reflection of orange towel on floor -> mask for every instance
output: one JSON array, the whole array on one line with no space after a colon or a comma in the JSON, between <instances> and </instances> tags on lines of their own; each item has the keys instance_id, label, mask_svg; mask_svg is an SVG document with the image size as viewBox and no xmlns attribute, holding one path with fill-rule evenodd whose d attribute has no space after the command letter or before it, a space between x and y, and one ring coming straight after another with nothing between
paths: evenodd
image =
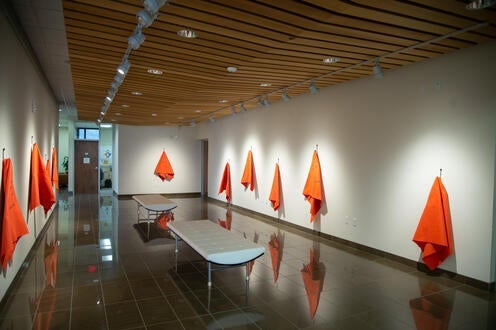
<instances>
[{"instance_id":1,"label":"reflection of orange towel on floor","mask_svg":"<svg viewBox=\"0 0 496 330\"><path fill-rule=\"evenodd\" d=\"M314 222L315 216L321 208L321 204L323 197L323 188L322 181L320 164L318 156L317 151L314 151L311 165L303 192L303 194L308 201L309 201L311 206L310 211L311 215L310 222Z\"/></svg>"},{"instance_id":2,"label":"reflection of orange towel on floor","mask_svg":"<svg viewBox=\"0 0 496 330\"><path fill-rule=\"evenodd\" d=\"M52 165L51 178L52 186L53 184L58 191L59 189L58 169L57 166L58 166L57 159L57 152L55 147L53 147L52 150L52 155L51 157L52 161Z\"/></svg>"},{"instance_id":3,"label":"reflection of orange towel on floor","mask_svg":"<svg viewBox=\"0 0 496 330\"><path fill-rule=\"evenodd\" d=\"M436 177L431 189L427 202L414 235L413 240L422 250L422 259L428 268L432 270L436 268L450 255L454 252L453 240L450 210L448 196L447 192L441 181L440 177Z\"/></svg>"},{"instance_id":4,"label":"reflection of orange towel on floor","mask_svg":"<svg viewBox=\"0 0 496 330\"><path fill-rule=\"evenodd\" d=\"M229 208L226 212L226 220L221 220L220 217L217 221L218 224L222 227L228 230L231 230L232 216L232 212Z\"/></svg>"},{"instance_id":5,"label":"reflection of orange towel on floor","mask_svg":"<svg viewBox=\"0 0 496 330\"><path fill-rule=\"evenodd\" d=\"M52 245L45 245L45 257L44 261L45 263L46 283L46 287L51 286L49 287L55 288L57 276L57 270L58 248L58 242L54 242L56 243Z\"/></svg>"},{"instance_id":6,"label":"reflection of orange towel on floor","mask_svg":"<svg viewBox=\"0 0 496 330\"><path fill-rule=\"evenodd\" d=\"M12 162L10 158L5 158L2 163L2 201L3 209L1 235L1 244L0 257L3 269L6 269L8 263L12 258L17 242L21 237L29 232L17 199L13 183L13 173Z\"/></svg>"},{"instance_id":7,"label":"reflection of orange towel on floor","mask_svg":"<svg viewBox=\"0 0 496 330\"><path fill-rule=\"evenodd\" d=\"M222 177L219 189L218 194L221 194L224 190L226 194L226 199L228 202L231 201L231 186L230 171L230 167L229 163L226 163Z\"/></svg>"},{"instance_id":8,"label":"reflection of orange towel on floor","mask_svg":"<svg viewBox=\"0 0 496 330\"><path fill-rule=\"evenodd\" d=\"M273 209L275 211L279 208L280 204L281 181L280 178L279 165L276 163L272 187L270 192L269 199L271 201Z\"/></svg>"},{"instance_id":9,"label":"reflection of orange towel on floor","mask_svg":"<svg viewBox=\"0 0 496 330\"><path fill-rule=\"evenodd\" d=\"M310 314L312 318L315 316L318 306L321 292L323 287L324 267L322 263L319 263L319 256L318 251L311 249L310 252L310 263L304 266L301 272L307 296L309 303Z\"/></svg>"},{"instance_id":10,"label":"reflection of orange towel on floor","mask_svg":"<svg viewBox=\"0 0 496 330\"><path fill-rule=\"evenodd\" d=\"M283 243L275 233L271 235L271 238L268 245L269 245L269 249L273 271L273 275L274 283L276 283L278 278L280 265L282 258L283 247Z\"/></svg>"},{"instance_id":11,"label":"reflection of orange towel on floor","mask_svg":"<svg viewBox=\"0 0 496 330\"><path fill-rule=\"evenodd\" d=\"M29 210L31 211L40 205L42 205L46 214L55 202L55 197L49 176L46 175L45 166L39 149L37 143L34 143L32 147L31 160L30 186L29 203Z\"/></svg>"},{"instance_id":12,"label":"reflection of orange towel on floor","mask_svg":"<svg viewBox=\"0 0 496 330\"><path fill-rule=\"evenodd\" d=\"M421 297L410 300L410 307L415 323L417 330L445 330L449 328L449 324L454 298L455 292L451 290L440 292L440 287L433 282L425 282L421 288ZM431 294L434 292L439 292L436 294Z\"/></svg>"},{"instance_id":13,"label":"reflection of orange towel on floor","mask_svg":"<svg viewBox=\"0 0 496 330\"><path fill-rule=\"evenodd\" d=\"M254 163L253 162L252 151L250 150L247 157L244 170L241 181L241 183L246 189L250 184L250 190L253 191L255 187Z\"/></svg>"},{"instance_id":14,"label":"reflection of orange towel on floor","mask_svg":"<svg viewBox=\"0 0 496 330\"><path fill-rule=\"evenodd\" d=\"M174 176L174 172L167 156L164 149L162 153L158 163L157 163L154 174L158 176L162 181L166 180L171 180Z\"/></svg>"},{"instance_id":15,"label":"reflection of orange towel on floor","mask_svg":"<svg viewBox=\"0 0 496 330\"><path fill-rule=\"evenodd\" d=\"M174 214L171 212L166 212L168 213L162 212L159 216L156 221L157 226L162 229L165 230L169 230L168 226L168 222L174 221Z\"/></svg>"}]
</instances>

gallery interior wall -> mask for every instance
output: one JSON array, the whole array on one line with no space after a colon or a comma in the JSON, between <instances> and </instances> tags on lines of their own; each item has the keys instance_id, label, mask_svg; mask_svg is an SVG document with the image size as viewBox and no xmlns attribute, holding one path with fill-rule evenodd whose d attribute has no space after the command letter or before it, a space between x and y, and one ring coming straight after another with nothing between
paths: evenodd
<instances>
[{"instance_id":1,"label":"gallery interior wall","mask_svg":"<svg viewBox=\"0 0 496 330\"><path fill-rule=\"evenodd\" d=\"M117 184L113 189L118 195L161 193L199 193L201 188L200 184L201 172L200 158L201 154L201 144L196 139L196 130L192 127L148 127L117 125L118 136L114 138L114 154L117 154ZM171 181L162 181L153 173L164 148L175 174ZM115 160L112 165L115 172L116 165Z\"/></svg>"},{"instance_id":2,"label":"gallery interior wall","mask_svg":"<svg viewBox=\"0 0 496 330\"><path fill-rule=\"evenodd\" d=\"M449 195L456 253L442 264L442 268L486 282L495 281L491 268L494 219L496 100L494 89L496 41L425 62L386 72L383 79L367 78L323 89L317 95L309 94L294 98L289 102L280 101L270 106L198 125L198 139L209 139L209 196L224 201L226 196L217 192L226 161L230 163L233 192L233 204L331 235L417 261L421 250L411 241L433 182L442 167L442 179ZM302 194L314 149L318 149L324 182L325 202L321 213L314 223L310 223L309 204ZM283 204L279 212L272 211L268 200L277 160L280 167L283 195ZM245 190L240 181L249 149L253 152L257 184L255 191Z\"/></svg>"},{"instance_id":3,"label":"gallery interior wall","mask_svg":"<svg viewBox=\"0 0 496 330\"><path fill-rule=\"evenodd\" d=\"M5 156L11 158L13 163L14 184L18 201L26 219L30 233L24 236L18 241L12 261L8 266L7 270L0 275L0 300L3 296L20 268L29 251L33 245L36 237L41 231L51 213L46 218L41 206L28 214L28 200L30 169L31 137L37 142L43 157L51 154L52 146L58 146L58 111L56 101L46 82L26 48L15 27L4 14L3 10L0 10L0 32L2 48L0 52L0 149L6 148Z\"/></svg>"}]
</instances>

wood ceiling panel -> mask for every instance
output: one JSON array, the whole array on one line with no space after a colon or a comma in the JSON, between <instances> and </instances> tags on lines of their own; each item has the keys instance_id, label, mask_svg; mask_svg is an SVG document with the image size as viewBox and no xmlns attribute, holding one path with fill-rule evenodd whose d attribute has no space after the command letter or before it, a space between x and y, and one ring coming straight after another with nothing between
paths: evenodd
<instances>
[{"instance_id":1,"label":"wood ceiling panel","mask_svg":"<svg viewBox=\"0 0 496 330\"><path fill-rule=\"evenodd\" d=\"M494 10L470 11L464 9L464 4L455 0L380 1L294 0L173 0L160 9L160 14L151 27L142 29L146 39L139 49L130 51L131 67L102 121L132 125L177 125L188 126L192 120L199 122L207 120L210 115L217 119L230 114L232 104L238 112L240 101L250 110L257 107L257 96L266 95L273 102L280 101L282 88L286 87L292 97L308 92L308 82L313 79L320 88L372 75L372 61L379 57L385 72L402 66L432 58L494 39L496 35ZM102 1L96 0L63 1L67 39L79 118L94 121L99 118L104 99L128 46L127 40L137 26L137 13L143 9L141 0ZM199 39L185 39L175 33L181 28L191 28L199 32ZM481 22L493 23L472 31L456 32ZM322 62L323 57L336 56L340 58L340 62L329 65ZM162 75L154 76L146 72L150 67L164 70ZM453 32L457 34L429 43L425 42ZM236 66L239 70L235 73L226 72L226 66ZM271 83L271 87L260 87L263 82ZM143 95L131 95L135 91L141 91ZM227 103L218 103L225 98Z\"/></svg>"}]
</instances>

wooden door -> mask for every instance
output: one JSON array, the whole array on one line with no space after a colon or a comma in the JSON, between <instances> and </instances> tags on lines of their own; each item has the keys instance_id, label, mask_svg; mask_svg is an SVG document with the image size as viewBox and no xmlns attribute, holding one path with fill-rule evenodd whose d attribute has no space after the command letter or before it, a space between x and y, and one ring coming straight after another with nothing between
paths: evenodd
<instances>
[{"instance_id":1,"label":"wooden door","mask_svg":"<svg viewBox=\"0 0 496 330\"><path fill-rule=\"evenodd\" d=\"M75 164L74 168L75 170L75 193L83 193L94 194L98 193L99 172L98 169L98 141L75 140L75 156L74 160Z\"/></svg>"}]
</instances>

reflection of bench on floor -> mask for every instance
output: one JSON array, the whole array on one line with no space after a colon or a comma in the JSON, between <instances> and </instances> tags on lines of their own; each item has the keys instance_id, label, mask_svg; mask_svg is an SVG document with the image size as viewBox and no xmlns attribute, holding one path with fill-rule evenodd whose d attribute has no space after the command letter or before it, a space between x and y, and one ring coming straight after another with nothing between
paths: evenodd
<instances>
[{"instance_id":1,"label":"reflection of bench on floor","mask_svg":"<svg viewBox=\"0 0 496 330\"><path fill-rule=\"evenodd\" d=\"M183 240L198 253L208 262L208 286L210 287L212 283L211 278L211 271L223 269L230 267L246 266L246 284L248 289L249 279L249 275L248 262L253 260L263 255L265 251L265 247L254 243L239 236L208 220L199 220L197 221L178 221L169 223L169 229L175 234L176 240L176 254L178 251L178 240ZM218 266L212 269L212 263Z\"/></svg>"},{"instance_id":2,"label":"reflection of bench on floor","mask_svg":"<svg viewBox=\"0 0 496 330\"><path fill-rule=\"evenodd\" d=\"M171 213L172 209L176 208L177 204L159 194L150 195L133 195L132 197L137 203L137 215L138 217L137 222L139 226L140 221L148 222L148 232L147 237L149 237L150 226L150 222L154 222L162 213L166 214ZM146 218L142 218L140 215L140 210L142 207L146 212Z\"/></svg>"}]
</instances>

